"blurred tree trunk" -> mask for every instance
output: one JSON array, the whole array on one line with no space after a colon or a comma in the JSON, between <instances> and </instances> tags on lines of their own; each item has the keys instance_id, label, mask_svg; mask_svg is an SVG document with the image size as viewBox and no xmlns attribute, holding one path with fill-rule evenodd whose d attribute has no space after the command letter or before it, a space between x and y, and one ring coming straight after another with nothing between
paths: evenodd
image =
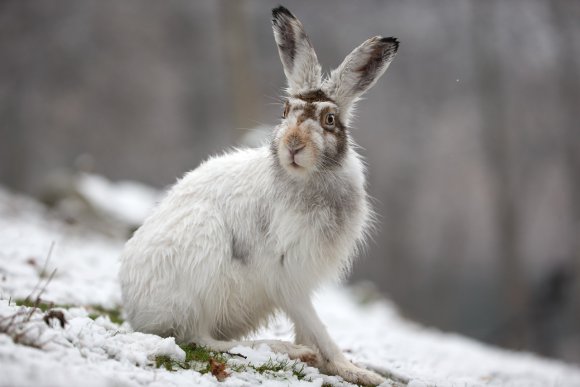
<instances>
[{"instance_id":1,"label":"blurred tree trunk","mask_svg":"<svg viewBox=\"0 0 580 387\"><path fill-rule=\"evenodd\" d=\"M24 2L2 2L0 6L0 52L10 54L10 60L0 60L0 74L7 74L0 90L0 180L2 184L20 190L28 189L29 160L34 160L35 154L29 154L29 143L30 139L26 130L26 116L23 101L27 101L27 83L34 83L30 79L22 74L35 74L30 68L20 71L15 70L14 62L18 60L18 47L14 45L14 36L19 35L29 36L35 33L44 33L44 25L38 22L37 13L34 8L35 4ZM19 67L27 65L17 62ZM28 33L23 33L25 28Z\"/></svg>"},{"instance_id":2,"label":"blurred tree trunk","mask_svg":"<svg viewBox=\"0 0 580 387\"><path fill-rule=\"evenodd\" d=\"M571 266L574 271L575 293L571 298L574 309L576 331L580 326L580 128L578 120L578 108L580 104L580 63L579 58L580 52L575 51L575 29L580 16L580 7L569 2L552 0L550 3L551 7L553 25L558 27L559 37L555 40L559 47L556 47L557 62L559 66L558 73L558 82L561 95L562 111L565 116L560 122L565 126L561 139L570 185L572 199L571 203L572 221L572 249Z\"/></svg>"},{"instance_id":3,"label":"blurred tree trunk","mask_svg":"<svg viewBox=\"0 0 580 387\"><path fill-rule=\"evenodd\" d=\"M408 247L408 237L409 229L408 225L409 217L409 199L413 191L409 186L410 182L408 176L416 176L416 174L406 173L402 177L402 173L394 180L398 183L389 190L385 196L386 213L385 220L387 224L387 232L386 236L387 240L387 255L389 262L389 268L386 273L394 298L412 310L417 310L416 281L412 280L417 273L411 270L412 258L412 253ZM402 171L409 172L406 168L401 168Z\"/></svg>"},{"instance_id":4,"label":"blurred tree trunk","mask_svg":"<svg viewBox=\"0 0 580 387\"><path fill-rule=\"evenodd\" d=\"M261 101L258 97L256 82L253 76L254 72L251 68L252 60L250 45L252 41L248 33L246 24L247 18L243 11L247 8L244 1L236 1L222 0L218 4L223 26L223 44L226 51L225 56L228 63L230 77L229 81L231 85L230 89L233 93L232 100L234 110L233 114L234 132L233 138L237 141L246 131L239 129L250 129L256 127L259 114L257 104Z\"/></svg>"},{"instance_id":5,"label":"blurred tree trunk","mask_svg":"<svg viewBox=\"0 0 580 387\"><path fill-rule=\"evenodd\" d=\"M501 65L498 36L494 33L496 29L495 17L499 3L495 1L474 1L472 5L473 15L473 49L479 93L481 118L480 126L487 166L493 185L491 192L493 196L495 229L497 244L498 279L500 292L497 302L503 312L499 323L502 327L498 337L493 338L503 345L514 348L524 346L528 329L526 318L528 307L519 247L517 194L515 178L513 139L515 129L507 126L504 83Z\"/></svg>"},{"instance_id":6,"label":"blurred tree trunk","mask_svg":"<svg viewBox=\"0 0 580 387\"><path fill-rule=\"evenodd\" d=\"M28 168L28 158L34 158L34 155L28 154L27 147L26 131L22 129L22 113L18 102L22 100L22 81L19 79L13 79L10 85L5 85L5 92L0 95L0 181L7 186L20 190L26 189Z\"/></svg>"}]
</instances>

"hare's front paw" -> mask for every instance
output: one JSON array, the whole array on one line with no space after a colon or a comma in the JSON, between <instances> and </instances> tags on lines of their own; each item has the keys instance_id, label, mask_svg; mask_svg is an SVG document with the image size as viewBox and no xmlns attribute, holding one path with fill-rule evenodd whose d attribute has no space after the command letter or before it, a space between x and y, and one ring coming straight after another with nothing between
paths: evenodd
<instances>
[{"instance_id":1,"label":"hare's front paw","mask_svg":"<svg viewBox=\"0 0 580 387\"><path fill-rule=\"evenodd\" d=\"M356 384L369 386L371 385L375 386L385 382L384 378L376 373L356 366L348 361L340 361L332 362L326 365L324 370L328 373L340 376L347 381Z\"/></svg>"}]
</instances>

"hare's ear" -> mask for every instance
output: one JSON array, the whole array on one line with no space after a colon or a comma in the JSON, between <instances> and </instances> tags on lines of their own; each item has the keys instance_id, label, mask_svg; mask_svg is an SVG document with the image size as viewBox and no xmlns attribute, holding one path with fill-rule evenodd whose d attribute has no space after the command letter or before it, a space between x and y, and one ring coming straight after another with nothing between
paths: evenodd
<instances>
[{"instance_id":1,"label":"hare's ear","mask_svg":"<svg viewBox=\"0 0 580 387\"><path fill-rule=\"evenodd\" d=\"M361 95L373 86L376 82L386 70L395 56L398 49L399 43L397 39L391 37L385 38L377 36L369 39L353 50L345 59L339 67L332 71L329 77L324 83L323 88L327 95L335 100L339 106L348 113L352 106Z\"/></svg>"},{"instance_id":2,"label":"hare's ear","mask_svg":"<svg viewBox=\"0 0 580 387\"><path fill-rule=\"evenodd\" d=\"M286 77L288 81L288 93L292 95L311 90L320 88L321 84L321 69L316 54L304 29L301 23L292 13L282 6L272 9L273 20L272 21L274 35Z\"/></svg>"}]
</instances>

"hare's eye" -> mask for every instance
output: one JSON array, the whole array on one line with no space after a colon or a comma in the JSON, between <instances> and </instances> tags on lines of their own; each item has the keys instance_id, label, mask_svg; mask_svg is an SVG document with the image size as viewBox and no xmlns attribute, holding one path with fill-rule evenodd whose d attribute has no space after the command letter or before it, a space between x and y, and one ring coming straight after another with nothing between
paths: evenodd
<instances>
[{"instance_id":1,"label":"hare's eye","mask_svg":"<svg viewBox=\"0 0 580 387\"><path fill-rule=\"evenodd\" d=\"M282 117L283 119L287 118L288 114L290 110L290 105L287 101L284 106L284 109Z\"/></svg>"},{"instance_id":2,"label":"hare's eye","mask_svg":"<svg viewBox=\"0 0 580 387\"><path fill-rule=\"evenodd\" d=\"M329 128L333 128L335 125L335 114L333 113L327 113L324 119L324 124Z\"/></svg>"}]
</instances>

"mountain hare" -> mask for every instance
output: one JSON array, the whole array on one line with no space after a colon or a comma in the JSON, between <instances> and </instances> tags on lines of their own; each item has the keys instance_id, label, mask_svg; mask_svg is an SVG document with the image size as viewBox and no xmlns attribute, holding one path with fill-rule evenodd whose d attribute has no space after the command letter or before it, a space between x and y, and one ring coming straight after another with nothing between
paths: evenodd
<instances>
[{"instance_id":1,"label":"mountain hare","mask_svg":"<svg viewBox=\"0 0 580 387\"><path fill-rule=\"evenodd\" d=\"M338 278L349 270L356 248L363 240L370 212L366 194L363 162L354 149L348 128L355 102L385 71L397 52L399 42L394 38L372 37L351 52L339 67L323 78L317 56L299 20L284 7L273 8L273 30L288 85L282 120L274 129L269 145L254 149L241 149L210 159L186 175L171 188L166 197L127 243L123 253L120 274L124 305L130 323L135 330L166 336L174 336L179 343L193 342L217 351L227 351L238 345L253 346L265 343L275 352L281 352L319 367L324 372L338 375L350 382L364 384L380 384L383 378L348 361L326 331L311 302L311 294L324 281ZM295 326L295 344L276 340L238 341L261 326L278 310L285 312Z\"/></svg>"}]
</instances>

